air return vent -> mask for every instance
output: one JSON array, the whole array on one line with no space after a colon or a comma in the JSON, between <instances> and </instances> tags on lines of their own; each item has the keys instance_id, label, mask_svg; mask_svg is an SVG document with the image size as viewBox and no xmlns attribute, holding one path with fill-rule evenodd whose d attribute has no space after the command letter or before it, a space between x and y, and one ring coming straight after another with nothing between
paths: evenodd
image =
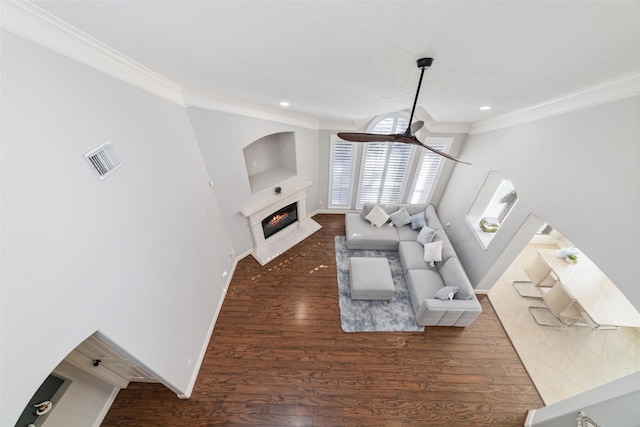
<instances>
[{"instance_id":1,"label":"air return vent","mask_svg":"<svg viewBox=\"0 0 640 427\"><path fill-rule=\"evenodd\" d=\"M109 142L105 142L105 143L85 154L84 156L88 162L92 167L100 179L104 179L120 167L122 163L119 157Z\"/></svg>"}]
</instances>

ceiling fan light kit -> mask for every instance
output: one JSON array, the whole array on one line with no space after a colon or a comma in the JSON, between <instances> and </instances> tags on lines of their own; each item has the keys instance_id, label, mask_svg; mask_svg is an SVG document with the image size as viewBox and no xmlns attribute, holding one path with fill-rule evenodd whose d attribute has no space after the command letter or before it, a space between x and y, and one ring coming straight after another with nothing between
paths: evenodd
<instances>
[{"instance_id":1,"label":"ceiling fan light kit","mask_svg":"<svg viewBox=\"0 0 640 427\"><path fill-rule=\"evenodd\" d=\"M346 141L359 142L398 142L416 145L427 149L441 156L460 163L471 164L457 159L447 153L440 151L420 142L414 134L425 124L421 121L413 122L413 118L419 95L422 81L425 69L429 69L433 62L433 58L422 58L417 60L417 66L421 71L417 89L407 129L403 133L397 134L382 134L360 133L344 132L338 133L338 137Z\"/></svg>"}]
</instances>

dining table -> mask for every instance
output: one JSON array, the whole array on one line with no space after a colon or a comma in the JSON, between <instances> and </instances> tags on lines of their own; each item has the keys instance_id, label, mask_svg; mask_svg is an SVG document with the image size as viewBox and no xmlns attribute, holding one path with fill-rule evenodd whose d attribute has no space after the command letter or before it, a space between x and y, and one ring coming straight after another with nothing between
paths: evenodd
<instances>
[{"instance_id":1,"label":"dining table","mask_svg":"<svg viewBox=\"0 0 640 427\"><path fill-rule=\"evenodd\" d=\"M597 329L624 327L631 327L640 328L640 314L635 307L618 288L602 271L599 267L583 254L579 255L577 262L567 263L565 259L557 257L558 249L538 249L538 252L579 305L592 321Z\"/></svg>"}]
</instances>

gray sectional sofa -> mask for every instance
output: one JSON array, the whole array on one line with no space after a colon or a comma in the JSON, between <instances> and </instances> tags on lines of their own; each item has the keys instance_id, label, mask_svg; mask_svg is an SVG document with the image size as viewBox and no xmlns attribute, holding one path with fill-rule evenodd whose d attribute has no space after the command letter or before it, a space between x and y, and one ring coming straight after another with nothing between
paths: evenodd
<instances>
[{"instance_id":1,"label":"gray sectional sofa","mask_svg":"<svg viewBox=\"0 0 640 427\"><path fill-rule=\"evenodd\" d=\"M397 250L403 270L418 324L426 326L451 326L464 327L470 325L482 311L480 304L452 245L433 206L426 204L409 204L383 205L365 204L360 213L346 213L345 221L347 249ZM380 214L380 210L391 217L382 225L385 214ZM437 253L428 255L432 250ZM379 226L371 223L376 221Z\"/></svg>"}]
</instances>

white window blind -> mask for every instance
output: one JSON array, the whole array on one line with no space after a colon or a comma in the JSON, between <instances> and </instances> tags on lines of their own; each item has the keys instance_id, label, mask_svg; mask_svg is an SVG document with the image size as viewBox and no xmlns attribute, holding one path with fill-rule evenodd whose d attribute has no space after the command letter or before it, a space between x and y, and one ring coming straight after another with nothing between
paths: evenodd
<instances>
[{"instance_id":1,"label":"white window blind","mask_svg":"<svg viewBox=\"0 0 640 427\"><path fill-rule=\"evenodd\" d=\"M424 149L420 159L410 200L410 203L429 203L433 190L441 169L442 157L426 149ZM431 142L427 141L428 145L440 151L447 152L448 150L447 144L440 142Z\"/></svg>"},{"instance_id":2,"label":"white window blind","mask_svg":"<svg viewBox=\"0 0 640 427\"><path fill-rule=\"evenodd\" d=\"M400 201L405 182L405 178L411 156L412 148L409 144L385 142L379 143L367 143L363 153L362 169L360 177L356 208L360 208L366 202L382 203L396 203ZM370 133L391 134L404 132L408 124L408 119L402 116L394 115L383 119L376 123Z\"/></svg>"},{"instance_id":3,"label":"white window blind","mask_svg":"<svg viewBox=\"0 0 640 427\"><path fill-rule=\"evenodd\" d=\"M517 194L514 186L510 180L506 178L503 178L484 212L483 217L493 217L498 219L501 224L517 201Z\"/></svg>"},{"instance_id":4,"label":"white window blind","mask_svg":"<svg viewBox=\"0 0 640 427\"><path fill-rule=\"evenodd\" d=\"M427 203L431 200L433 189L439 177L443 162L441 157L427 150L407 144L387 142L371 143L355 143L343 141L334 136L331 140L328 204L329 208L358 209L366 202L389 204L407 201L413 203ZM408 115L398 113L382 117L373 122L368 132L380 134L393 134L405 132L408 125ZM429 138L426 143L439 150L448 152L451 138Z\"/></svg>"},{"instance_id":5,"label":"white window blind","mask_svg":"<svg viewBox=\"0 0 640 427\"><path fill-rule=\"evenodd\" d=\"M345 141L333 136L331 147L332 154L330 168L330 178L329 201L328 206L334 208L350 208L352 202L351 198L354 170L354 154L355 144L352 142Z\"/></svg>"}]
</instances>

